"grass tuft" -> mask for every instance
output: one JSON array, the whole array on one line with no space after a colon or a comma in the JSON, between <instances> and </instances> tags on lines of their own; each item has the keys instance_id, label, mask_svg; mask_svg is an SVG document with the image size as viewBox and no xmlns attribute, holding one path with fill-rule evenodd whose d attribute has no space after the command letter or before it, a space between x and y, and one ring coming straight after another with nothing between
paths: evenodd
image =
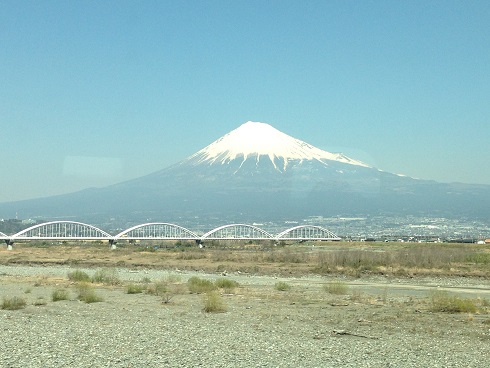
<instances>
[{"instance_id":1,"label":"grass tuft","mask_svg":"<svg viewBox=\"0 0 490 368\"><path fill-rule=\"evenodd\" d=\"M274 288L279 291L287 291L291 289L291 286L285 282L281 281L275 283Z\"/></svg>"},{"instance_id":2,"label":"grass tuft","mask_svg":"<svg viewBox=\"0 0 490 368\"><path fill-rule=\"evenodd\" d=\"M323 285L323 289L330 294L341 295L345 295L348 293L349 289L348 285L344 282L340 281L334 281Z\"/></svg>"},{"instance_id":3,"label":"grass tuft","mask_svg":"<svg viewBox=\"0 0 490 368\"><path fill-rule=\"evenodd\" d=\"M227 293L229 294L233 292L235 288L236 288L240 285L237 281L226 278L219 278L215 280L214 285L218 288L222 289Z\"/></svg>"},{"instance_id":4,"label":"grass tuft","mask_svg":"<svg viewBox=\"0 0 490 368\"><path fill-rule=\"evenodd\" d=\"M94 287L86 283L82 283L77 286L78 294L78 299L83 302L88 303L102 302L103 298L96 294Z\"/></svg>"},{"instance_id":5,"label":"grass tuft","mask_svg":"<svg viewBox=\"0 0 490 368\"><path fill-rule=\"evenodd\" d=\"M443 291L436 291L430 295L430 310L434 312L461 313L477 313L477 307L475 303L472 299L461 298Z\"/></svg>"},{"instance_id":6,"label":"grass tuft","mask_svg":"<svg viewBox=\"0 0 490 368\"><path fill-rule=\"evenodd\" d=\"M174 281L179 280L179 278L169 276L166 278L148 286L147 293L161 297L164 304L169 304L172 298L176 295L185 293L185 286L182 284Z\"/></svg>"},{"instance_id":7,"label":"grass tuft","mask_svg":"<svg viewBox=\"0 0 490 368\"><path fill-rule=\"evenodd\" d=\"M107 285L120 285L121 281L119 277L117 269L113 268L104 268L97 270L94 274L91 281L94 283L101 283Z\"/></svg>"},{"instance_id":8,"label":"grass tuft","mask_svg":"<svg viewBox=\"0 0 490 368\"><path fill-rule=\"evenodd\" d=\"M202 279L198 277L194 276L190 278L189 278L187 282L187 285L191 293L195 293L199 294L202 293L206 293L214 290L217 288L215 284L211 281L206 279Z\"/></svg>"},{"instance_id":9,"label":"grass tuft","mask_svg":"<svg viewBox=\"0 0 490 368\"><path fill-rule=\"evenodd\" d=\"M143 292L147 289L147 285L137 284L131 283L133 284L128 284L126 287L126 293L129 294L138 294Z\"/></svg>"},{"instance_id":10,"label":"grass tuft","mask_svg":"<svg viewBox=\"0 0 490 368\"><path fill-rule=\"evenodd\" d=\"M24 308L26 305L26 301L25 299L20 297L15 296L13 297L4 297L2 301L1 308L1 309L6 310L18 310Z\"/></svg>"},{"instance_id":11,"label":"grass tuft","mask_svg":"<svg viewBox=\"0 0 490 368\"><path fill-rule=\"evenodd\" d=\"M169 284L165 280L161 280L154 283L148 286L146 291L149 294L157 296L163 296L167 293L169 292Z\"/></svg>"},{"instance_id":12,"label":"grass tuft","mask_svg":"<svg viewBox=\"0 0 490 368\"><path fill-rule=\"evenodd\" d=\"M91 279L89 275L85 272L78 269L68 273L68 275L67 275L69 280L75 282L89 282Z\"/></svg>"},{"instance_id":13,"label":"grass tuft","mask_svg":"<svg viewBox=\"0 0 490 368\"><path fill-rule=\"evenodd\" d=\"M226 312L227 308L220 294L219 294L215 291L208 291L204 296L203 300L204 304L203 310L207 313L219 313Z\"/></svg>"},{"instance_id":14,"label":"grass tuft","mask_svg":"<svg viewBox=\"0 0 490 368\"><path fill-rule=\"evenodd\" d=\"M57 289L53 291L51 297L52 297L52 301L55 302L69 299L69 293L67 289Z\"/></svg>"}]
</instances>

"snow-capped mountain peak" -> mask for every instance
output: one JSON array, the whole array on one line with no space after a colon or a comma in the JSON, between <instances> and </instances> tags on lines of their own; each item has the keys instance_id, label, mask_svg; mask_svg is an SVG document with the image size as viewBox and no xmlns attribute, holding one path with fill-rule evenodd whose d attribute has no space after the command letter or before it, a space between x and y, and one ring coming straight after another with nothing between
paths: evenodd
<instances>
[{"instance_id":1,"label":"snow-capped mountain peak","mask_svg":"<svg viewBox=\"0 0 490 368\"><path fill-rule=\"evenodd\" d=\"M240 159L244 162L249 159L255 159L258 163L262 155L268 157L276 169L283 171L287 170L288 162L292 160L316 160L328 166L328 161L335 161L358 166L369 167L367 164L350 158L340 153L331 153L317 148L305 142L285 134L266 123L248 121L236 129L230 132L188 158L195 162L213 164L219 163L224 164L236 159ZM282 161L282 167L277 167L276 164Z\"/></svg>"}]
</instances>

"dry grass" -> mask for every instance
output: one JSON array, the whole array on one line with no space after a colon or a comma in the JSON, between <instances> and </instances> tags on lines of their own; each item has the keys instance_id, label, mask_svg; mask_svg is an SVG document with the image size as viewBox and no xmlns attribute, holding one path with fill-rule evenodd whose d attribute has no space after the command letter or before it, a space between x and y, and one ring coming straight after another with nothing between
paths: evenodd
<instances>
[{"instance_id":1,"label":"dry grass","mask_svg":"<svg viewBox=\"0 0 490 368\"><path fill-rule=\"evenodd\" d=\"M227 310L226 304L224 303L223 299L220 294L219 294L215 291L207 291L203 298L203 305L204 303L203 311L209 313L219 313L226 312Z\"/></svg>"},{"instance_id":2,"label":"dry grass","mask_svg":"<svg viewBox=\"0 0 490 368\"><path fill-rule=\"evenodd\" d=\"M447 292L439 291L430 294L430 310L434 312L462 313L474 313L478 312L476 301L472 299L462 298L455 295L452 295Z\"/></svg>"},{"instance_id":3,"label":"dry grass","mask_svg":"<svg viewBox=\"0 0 490 368\"><path fill-rule=\"evenodd\" d=\"M67 276L70 281L77 282L89 282L91 279L89 275L85 272L78 269L68 273Z\"/></svg>"},{"instance_id":4,"label":"dry grass","mask_svg":"<svg viewBox=\"0 0 490 368\"><path fill-rule=\"evenodd\" d=\"M323 285L323 289L330 294L339 295L345 295L348 293L349 287L347 283L340 281L333 281L331 282Z\"/></svg>"},{"instance_id":5,"label":"dry grass","mask_svg":"<svg viewBox=\"0 0 490 368\"><path fill-rule=\"evenodd\" d=\"M104 268L97 270L94 274L91 279L93 283L101 283L107 285L112 285L112 286L121 284L121 281L118 275L118 271L114 268Z\"/></svg>"},{"instance_id":6,"label":"dry grass","mask_svg":"<svg viewBox=\"0 0 490 368\"><path fill-rule=\"evenodd\" d=\"M69 291L66 289L58 288L53 291L51 297L52 301L55 302L65 300L69 300Z\"/></svg>"},{"instance_id":7,"label":"dry grass","mask_svg":"<svg viewBox=\"0 0 490 368\"><path fill-rule=\"evenodd\" d=\"M126 293L129 294L137 294L142 293L147 290L147 285L143 284L138 284L133 283L126 285Z\"/></svg>"},{"instance_id":8,"label":"dry grass","mask_svg":"<svg viewBox=\"0 0 490 368\"><path fill-rule=\"evenodd\" d=\"M77 285L78 295L78 299L83 302L88 303L102 302L103 298L96 293L95 288L91 285L87 283L81 283Z\"/></svg>"},{"instance_id":9,"label":"dry grass","mask_svg":"<svg viewBox=\"0 0 490 368\"><path fill-rule=\"evenodd\" d=\"M116 251L111 251L107 245L87 245L83 243L69 244L62 246L37 246L20 243L16 244L14 250L2 252L1 263L8 264L51 264L76 265L80 267L97 267L102 269L94 277L94 281L103 283L118 284L117 277L109 277L114 266L139 267L191 270L240 272L259 274L285 274L297 276L304 274L334 274L360 277L364 274L383 274L399 276L432 275L469 276L490 277L490 249L487 245L463 244L373 243L323 242L295 244L293 243L278 247L273 247L268 243L250 244L238 242L216 242L204 249L196 249L195 245L178 248L165 245L155 249L156 242L145 247L120 243ZM153 251L141 251L147 248Z\"/></svg>"},{"instance_id":10,"label":"dry grass","mask_svg":"<svg viewBox=\"0 0 490 368\"><path fill-rule=\"evenodd\" d=\"M291 285L283 281L279 281L274 284L274 288L279 291L289 291L291 289Z\"/></svg>"},{"instance_id":11,"label":"dry grass","mask_svg":"<svg viewBox=\"0 0 490 368\"><path fill-rule=\"evenodd\" d=\"M24 308L25 308L26 304L27 304L26 299L16 296L12 297L4 297L1 304L0 303L0 308L4 310L18 310Z\"/></svg>"},{"instance_id":12,"label":"dry grass","mask_svg":"<svg viewBox=\"0 0 490 368\"><path fill-rule=\"evenodd\" d=\"M170 275L163 279L146 285L146 292L149 294L161 297L162 303L166 304L170 303L174 296L183 294L187 292L186 285L182 284L180 276Z\"/></svg>"},{"instance_id":13,"label":"dry grass","mask_svg":"<svg viewBox=\"0 0 490 368\"><path fill-rule=\"evenodd\" d=\"M202 279L198 277L194 276L188 279L187 284L188 288L191 293L198 293L196 294L206 293L212 291L216 289L216 285L211 281L206 279Z\"/></svg>"},{"instance_id":14,"label":"dry grass","mask_svg":"<svg viewBox=\"0 0 490 368\"><path fill-rule=\"evenodd\" d=\"M236 288L239 287L239 283L237 281L227 278L217 278L214 283L216 287L222 289L225 293L229 294L233 293Z\"/></svg>"}]
</instances>

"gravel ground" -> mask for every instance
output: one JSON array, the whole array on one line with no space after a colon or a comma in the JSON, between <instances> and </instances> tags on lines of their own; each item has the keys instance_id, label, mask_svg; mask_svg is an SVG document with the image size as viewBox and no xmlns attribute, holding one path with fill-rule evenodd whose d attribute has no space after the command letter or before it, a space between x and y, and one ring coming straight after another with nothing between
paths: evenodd
<instances>
[{"instance_id":1,"label":"gravel ground","mask_svg":"<svg viewBox=\"0 0 490 368\"><path fill-rule=\"evenodd\" d=\"M0 266L0 296L21 296L27 300L27 307L16 311L0 310L0 332L2 341L0 367L340 367L487 367L490 360L490 317L486 315L431 313L427 306L427 291L436 288L490 299L489 288L485 280L459 278L393 279L377 278L349 280L350 290L347 295L329 295L320 286L329 280L318 276L283 280L292 286L291 291L279 292L272 286L280 279L266 276L226 275L240 283L235 293L222 296L228 308L225 313L204 313L201 295L187 293L175 295L167 305L158 297L146 294L128 295L123 287L97 287L97 293L103 297L104 302L88 304L76 300L75 286L68 283L66 277L69 267ZM136 282L145 277L155 280L168 276L169 271L118 269L119 276L125 282ZM51 302L51 291L60 286L68 287L72 300ZM171 275L180 275L183 282L194 273L172 271ZM210 280L220 275L196 274ZM43 297L47 304L39 306L33 304Z\"/></svg>"}]
</instances>

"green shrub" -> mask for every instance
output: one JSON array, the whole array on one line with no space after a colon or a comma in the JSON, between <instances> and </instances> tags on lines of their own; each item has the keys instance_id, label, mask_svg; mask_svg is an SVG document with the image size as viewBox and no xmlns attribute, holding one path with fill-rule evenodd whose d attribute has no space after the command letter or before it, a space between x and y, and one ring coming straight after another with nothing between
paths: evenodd
<instances>
[{"instance_id":1,"label":"green shrub","mask_svg":"<svg viewBox=\"0 0 490 368\"><path fill-rule=\"evenodd\" d=\"M58 301L67 300L69 299L69 293L67 289L57 289L52 292L52 301L54 302Z\"/></svg>"},{"instance_id":2,"label":"green shrub","mask_svg":"<svg viewBox=\"0 0 490 368\"><path fill-rule=\"evenodd\" d=\"M147 293L157 296L162 296L166 293L169 292L169 283L164 280L162 280L147 286Z\"/></svg>"},{"instance_id":3,"label":"green shrub","mask_svg":"<svg viewBox=\"0 0 490 368\"><path fill-rule=\"evenodd\" d=\"M150 294L158 296L162 298L162 302L166 304L170 302L172 298L176 295L185 293L185 286L182 284L172 283L168 280L176 280L173 278L167 278L155 283L148 286L147 291Z\"/></svg>"},{"instance_id":4,"label":"green shrub","mask_svg":"<svg viewBox=\"0 0 490 368\"><path fill-rule=\"evenodd\" d=\"M281 281L275 283L274 288L279 291L287 291L291 289L291 286L285 282Z\"/></svg>"},{"instance_id":5,"label":"green shrub","mask_svg":"<svg viewBox=\"0 0 490 368\"><path fill-rule=\"evenodd\" d=\"M95 283L101 283L107 285L117 285L121 284L121 281L118 275L118 273L117 269L113 268L102 268L104 269L100 269L95 272L92 278L92 282Z\"/></svg>"},{"instance_id":6,"label":"green shrub","mask_svg":"<svg viewBox=\"0 0 490 368\"><path fill-rule=\"evenodd\" d=\"M461 298L443 291L438 291L431 294L430 299L431 305L430 310L434 312L463 313L473 313L477 312L477 308L475 302L470 299Z\"/></svg>"},{"instance_id":7,"label":"green shrub","mask_svg":"<svg viewBox=\"0 0 490 368\"><path fill-rule=\"evenodd\" d=\"M147 289L147 287L146 285L136 284L132 283L134 284L129 284L126 286L126 290L127 294L136 294L141 293Z\"/></svg>"},{"instance_id":8,"label":"green shrub","mask_svg":"<svg viewBox=\"0 0 490 368\"><path fill-rule=\"evenodd\" d=\"M208 313L217 313L224 312L228 309L227 308L220 294L219 294L215 291L207 291L203 299L204 305L204 306L203 310Z\"/></svg>"},{"instance_id":9,"label":"green shrub","mask_svg":"<svg viewBox=\"0 0 490 368\"><path fill-rule=\"evenodd\" d=\"M79 282L89 282L91 279L89 275L85 272L78 269L68 273L68 278L70 281Z\"/></svg>"},{"instance_id":10,"label":"green shrub","mask_svg":"<svg viewBox=\"0 0 490 368\"><path fill-rule=\"evenodd\" d=\"M217 278L214 283L217 288L220 288L225 290L225 292L230 293L236 288L240 285L237 281L226 278Z\"/></svg>"},{"instance_id":11,"label":"green shrub","mask_svg":"<svg viewBox=\"0 0 490 368\"><path fill-rule=\"evenodd\" d=\"M348 293L349 288L347 284L343 282L339 281L334 281L323 285L323 289L327 292L331 294L340 295L344 295Z\"/></svg>"},{"instance_id":12,"label":"green shrub","mask_svg":"<svg viewBox=\"0 0 490 368\"><path fill-rule=\"evenodd\" d=\"M182 281L182 277L180 275L170 274L165 277L165 281L167 281L169 283L178 283Z\"/></svg>"},{"instance_id":13,"label":"green shrub","mask_svg":"<svg viewBox=\"0 0 490 368\"><path fill-rule=\"evenodd\" d=\"M201 279L198 277L194 276L190 278L189 278L187 282L187 285L191 293L205 293L216 289L216 287L214 283L209 280L205 279Z\"/></svg>"},{"instance_id":14,"label":"green shrub","mask_svg":"<svg viewBox=\"0 0 490 368\"><path fill-rule=\"evenodd\" d=\"M26 305L26 301L25 299L20 297L15 296L13 297L4 297L1 305L1 309L6 310L16 310L24 308Z\"/></svg>"},{"instance_id":15,"label":"green shrub","mask_svg":"<svg viewBox=\"0 0 490 368\"><path fill-rule=\"evenodd\" d=\"M86 283L82 283L77 286L78 294L78 299L86 303L90 303L99 302L103 301L103 298L97 295L95 289L90 285Z\"/></svg>"}]
</instances>

